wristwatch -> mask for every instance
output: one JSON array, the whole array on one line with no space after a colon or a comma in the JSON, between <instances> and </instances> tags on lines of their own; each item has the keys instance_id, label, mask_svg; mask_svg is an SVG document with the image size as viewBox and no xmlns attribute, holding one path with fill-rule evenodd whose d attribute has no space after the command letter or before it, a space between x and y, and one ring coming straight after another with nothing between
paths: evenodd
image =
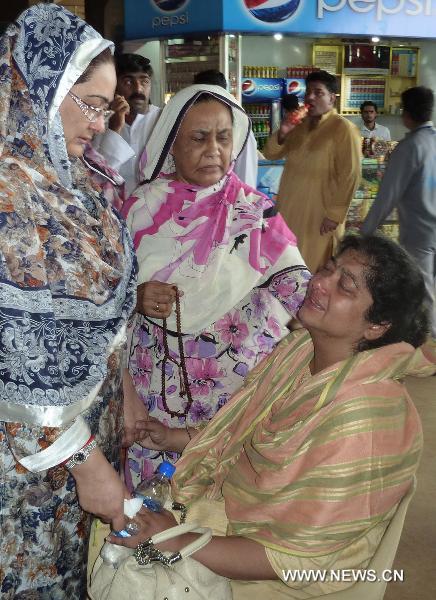
<instances>
[{"instance_id":1,"label":"wristwatch","mask_svg":"<svg viewBox=\"0 0 436 600\"><path fill-rule=\"evenodd\" d=\"M81 465L87 460L93 449L97 448L97 443L94 438L90 443L86 445L79 450L74 453L71 457L65 464L66 468L70 470L77 465Z\"/></svg>"}]
</instances>

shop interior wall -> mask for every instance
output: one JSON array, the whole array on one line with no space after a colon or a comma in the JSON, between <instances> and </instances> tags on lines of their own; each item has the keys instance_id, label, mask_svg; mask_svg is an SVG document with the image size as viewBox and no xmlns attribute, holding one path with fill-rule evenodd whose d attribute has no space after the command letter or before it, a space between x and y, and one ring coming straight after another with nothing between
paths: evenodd
<instances>
[{"instance_id":1,"label":"shop interior wall","mask_svg":"<svg viewBox=\"0 0 436 600\"><path fill-rule=\"evenodd\" d=\"M282 69L294 65L310 65L312 61L312 47L314 42L321 42L313 38L285 37L278 42L269 36L244 36L242 40L242 64L264 66L273 65ZM431 87L436 95L436 40L409 40L410 44L421 48L419 71L419 84ZM379 122L390 128L393 140L400 140L407 131L402 124L400 116L388 115L380 115ZM349 116L350 120L360 125L361 119L357 116ZM394 43L401 43L397 39ZM280 75L285 76L284 71ZM436 122L436 113L434 118Z\"/></svg>"},{"instance_id":2,"label":"shop interior wall","mask_svg":"<svg viewBox=\"0 0 436 600\"><path fill-rule=\"evenodd\" d=\"M264 66L274 65L282 69L292 65L310 65L312 61L312 46L315 41L320 41L311 38L285 37L278 42L269 36L243 36L241 46L242 64ZM161 101L161 94L160 87L161 83L160 68L159 41L142 42L144 41L130 41L123 44L123 51L128 52L136 52L149 58L155 73L151 99L153 104L160 105ZM436 40L415 40L410 43L421 48L419 71L419 84L425 85L432 88L436 92ZM400 140L404 135L406 131L399 116L387 115L380 115L379 122L390 128L393 139ZM360 117L348 117L354 122L360 125Z\"/></svg>"}]
</instances>

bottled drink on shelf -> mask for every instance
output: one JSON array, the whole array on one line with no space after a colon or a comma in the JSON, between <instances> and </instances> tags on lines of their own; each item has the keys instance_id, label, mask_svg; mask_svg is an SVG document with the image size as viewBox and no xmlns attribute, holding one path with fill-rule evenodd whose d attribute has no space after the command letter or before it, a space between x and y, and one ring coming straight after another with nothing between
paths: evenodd
<instances>
[{"instance_id":1,"label":"bottled drink on shelf","mask_svg":"<svg viewBox=\"0 0 436 600\"><path fill-rule=\"evenodd\" d=\"M164 460L159 466L156 472L151 478L141 481L135 490L135 497L141 497L145 507L155 512L160 512L169 496L170 488L170 480L175 471L176 467L172 464Z\"/></svg>"}]
</instances>

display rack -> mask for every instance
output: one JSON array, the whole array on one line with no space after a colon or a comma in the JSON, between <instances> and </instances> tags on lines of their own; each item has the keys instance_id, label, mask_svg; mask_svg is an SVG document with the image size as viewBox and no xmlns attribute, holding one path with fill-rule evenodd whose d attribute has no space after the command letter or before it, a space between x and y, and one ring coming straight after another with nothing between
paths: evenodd
<instances>
[{"instance_id":1,"label":"display rack","mask_svg":"<svg viewBox=\"0 0 436 600\"><path fill-rule=\"evenodd\" d=\"M402 92L409 88L417 85L418 77L419 53L419 48L413 47L393 47L391 50L391 64L386 105L388 114L400 114L401 108L401 96Z\"/></svg>"},{"instance_id":2,"label":"display rack","mask_svg":"<svg viewBox=\"0 0 436 600\"><path fill-rule=\"evenodd\" d=\"M381 180L383 176L386 164L384 157L362 158L362 177L360 185L353 198L347 215L346 226L346 233L358 232L377 194ZM398 217L396 209L395 209L378 229L382 233L395 241L398 241L399 232Z\"/></svg>"},{"instance_id":3,"label":"display rack","mask_svg":"<svg viewBox=\"0 0 436 600\"><path fill-rule=\"evenodd\" d=\"M341 112L345 114L351 114L360 113L360 106L362 102L368 100L376 103L379 112L383 112L385 108L387 87L386 77L363 75L343 75L342 80L342 101Z\"/></svg>"},{"instance_id":4,"label":"display rack","mask_svg":"<svg viewBox=\"0 0 436 600\"><path fill-rule=\"evenodd\" d=\"M345 46L349 49L353 44L337 44L333 43L313 44L313 65L318 68L324 69L332 73L336 65L336 75L340 84L341 93L337 105L339 112L345 115L356 115L360 113L360 104L365 100L371 100L377 104L379 113L400 114L400 104L401 94L404 90L417 85L418 80L419 48L407 46L388 46L384 43L382 47L385 51L385 62L387 61L386 50L390 49L389 64L380 64L380 68L375 67L363 68L360 72L358 66L344 69ZM379 48L375 44L374 49Z\"/></svg>"}]
</instances>

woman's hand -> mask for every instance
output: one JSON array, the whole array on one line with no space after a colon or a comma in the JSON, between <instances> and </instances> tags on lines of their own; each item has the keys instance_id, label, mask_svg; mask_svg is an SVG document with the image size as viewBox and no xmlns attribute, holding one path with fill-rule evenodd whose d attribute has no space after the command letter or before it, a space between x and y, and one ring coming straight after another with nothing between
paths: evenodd
<instances>
[{"instance_id":1,"label":"woman's hand","mask_svg":"<svg viewBox=\"0 0 436 600\"><path fill-rule=\"evenodd\" d=\"M259 542L240 536L213 536L211 541L203 548L195 553L193 557L214 572L232 579L253 580L274 580L278 578L266 555L265 549ZM138 525L138 533L128 538L118 538L111 535L106 539L113 544L135 548L141 543L160 532L177 525L175 518L171 513L165 510L157 513L142 508L132 520ZM159 550L174 553L179 551L198 537L197 533L187 533L156 545Z\"/></svg>"},{"instance_id":2,"label":"woman's hand","mask_svg":"<svg viewBox=\"0 0 436 600\"><path fill-rule=\"evenodd\" d=\"M122 442L122 447L129 447L135 442L142 438L145 434L144 427L144 423L148 421L148 411L138 394L135 387L131 376L128 369L124 369L123 374L124 413L124 430Z\"/></svg>"},{"instance_id":3,"label":"woman's hand","mask_svg":"<svg viewBox=\"0 0 436 600\"><path fill-rule=\"evenodd\" d=\"M121 538L111 535L107 538L109 542L119 545L135 548L139 544L156 534L167 529L178 525L177 521L172 513L166 510L158 512L151 511L146 508L141 508L139 512L131 519L138 527L138 532L133 535L129 538ZM159 545L159 549L164 550L171 550L170 541Z\"/></svg>"},{"instance_id":4,"label":"woman's hand","mask_svg":"<svg viewBox=\"0 0 436 600\"><path fill-rule=\"evenodd\" d=\"M142 434L142 438L137 440L143 447L154 450L164 450L177 452L181 453L192 437L185 428L170 428L151 416L145 423L141 423Z\"/></svg>"},{"instance_id":5,"label":"woman's hand","mask_svg":"<svg viewBox=\"0 0 436 600\"><path fill-rule=\"evenodd\" d=\"M125 528L124 499L129 499L131 495L115 470L109 463L100 449L96 448L91 453L85 463L73 467L70 471L76 482L76 487L79 503L83 510L97 516L106 523L111 523L112 529L117 531Z\"/></svg>"},{"instance_id":6,"label":"woman's hand","mask_svg":"<svg viewBox=\"0 0 436 600\"><path fill-rule=\"evenodd\" d=\"M177 292L181 297L183 294L177 287L171 284L155 281L151 281L140 284L137 289L137 304L136 308L139 313L154 318L166 318L170 316L176 297Z\"/></svg>"}]
</instances>

